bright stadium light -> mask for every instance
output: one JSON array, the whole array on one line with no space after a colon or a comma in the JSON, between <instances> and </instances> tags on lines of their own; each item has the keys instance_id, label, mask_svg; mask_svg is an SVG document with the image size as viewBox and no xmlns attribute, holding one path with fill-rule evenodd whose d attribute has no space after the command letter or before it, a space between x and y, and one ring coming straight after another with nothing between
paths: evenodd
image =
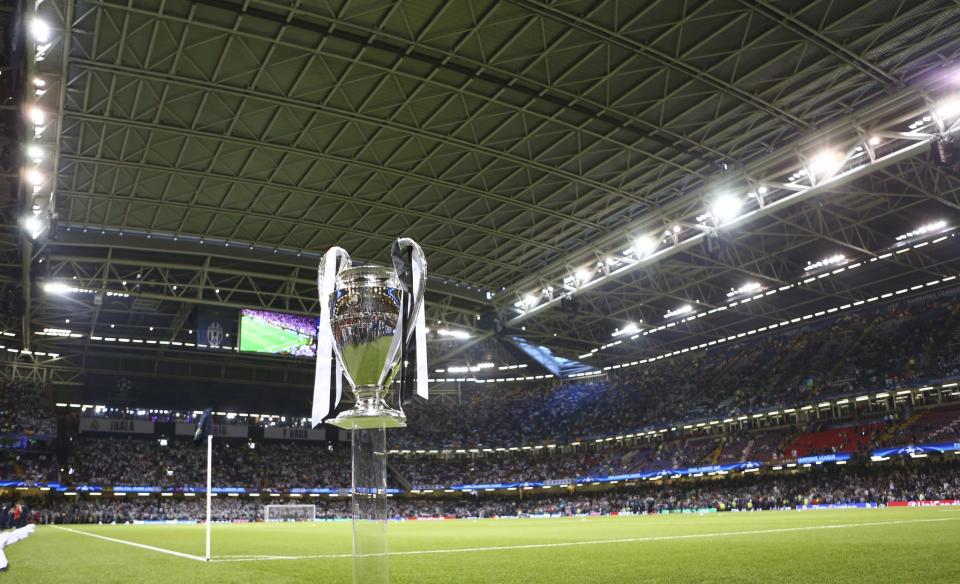
<instances>
[{"instance_id":1,"label":"bright stadium light","mask_svg":"<svg viewBox=\"0 0 960 584\"><path fill-rule=\"evenodd\" d=\"M34 19L31 23L30 30L37 42L43 44L49 42L51 31L49 26L45 21L38 19Z\"/></svg>"},{"instance_id":2,"label":"bright stadium light","mask_svg":"<svg viewBox=\"0 0 960 584\"><path fill-rule=\"evenodd\" d=\"M35 163L40 162L44 156L44 152L42 148L36 144L32 144L27 148L26 152L29 159Z\"/></svg>"},{"instance_id":3,"label":"bright stadium light","mask_svg":"<svg viewBox=\"0 0 960 584\"><path fill-rule=\"evenodd\" d=\"M48 293L55 294L64 294L68 293L72 290L70 286L60 282L46 282L43 286L44 291Z\"/></svg>"},{"instance_id":4,"label":"bright stadium light","mask_svg":"<svg viewBox=\"0 0 960 584\"><path fill-rule=\"evenodd\" d=\"M471 335L467 332L463 331L448 329L439 329L438 332L439 336L461 339L469 339Z\"/></svg>"},{"instance_id":5,"label":"bright stadium light","mask_svg":"<svg viewBox=\"0 0 960 584\"><path fill-rule=\"evenodd\" d=\"M635 256L639 259L644 258L654 253L658 247L658 243L654 238L647 236L643 236L633 240L632 250Z\"/></svg>"},{"instance_id":6,"label":"bright stadium light","mask_svg":"<svg viewBox=\"0 0 960 584\"><path fill-rule=\"evenodd\" d=\"M46 117L45 113L40 107L35 106L30 109L30 118L33 124L37 126L41 126L45 123Z\"/></svg>"},{"instance_id":7,"label":"bright stadium light","mask_svg":"<svg viewBox=\"0 0 960 584\"><path fill-rule=\"evenodd\" d=\"M761 291L764 289L763 285L757 282L750 282L736 289L732 289L725 295L729 298L753 293Z\"/></svg>"},{"instance_id":8,"label":"bright stadium light","mask_svg":"<svg viewBox=\"0 0 960 584\"><path fill-rule=\"evenodd\" d=\"M742 206L742 199L731 194L722 194L714 201L711 207L711 213L718 224L724 223L736 217Z\"/></svg>"},{"instance_id":9,"label":"bright stadium light","mask_svg":"<svg viewBox=\"0 0 960 584\"><path fill-rule=\"evenodd\" d=\"M948 226L947 222L943 220L940 220L923 225L912 231L897 236L896 239L898 242L929 234L935 232L940 232L946 229Z\"/></svg>"},{"instance_id":10,"label":"bright stadium light","mask_svg":"<svg viewBox=\"0 0 960 584\"><path fill-rule=\"evenodd\" d=\"M24 218L22 223L23 227L27 232L31 239L37 239L43 232L47 226L45 222L39 215L33 214Z\"/></svg>"},{"instance_id":11,"label":"bright stadium light","mask_svg":"<svg viewBox=\"0 0 960 584\"><path fill-rule=\"evenodd\" d=\"M613 332L611 336L616 337L635 334L639 332L639 328L637 324L631 322L624 326L622 329L618 329Z\"/></svg>"},{"instance_id":12,"label":"bright stadium light","mask_svg":"<svg viewBox=\"0 0 960 584\"><path fill-rule=\"evenodd\" d=\"M843 163L843 156L839 151L827 149L819 152L810 159L809 164L809 169L814 175L821 176L830 175L840 168Z\"/></svg>"},{"instance_id":13,"label":"bright stadium light","mask_svg":"<svg viewBox=\"0 0 960 584\"><path fill-rule=\"evenodd\" d=\"M667 312L664 317L667 319L686 314L693 311L693 306L687 304Z\"/></svg>"},{"instance_id":14,"label":"bright stadium light","mask_svg":"<svg viewBox=\"0 0 960 584\"><path fill-rule=\"evenodd\" d=\"M26 171L25 177L28 183L33 186L38 186L42 184L44 180L44 176L39 170L35 169L30 169Z\"/></svg>"},{"instance_id":15,"label":"bright stadium light","mask_svg":"<svg viewBox=\"0 0 960 584\"><path fill-rule=\"evenodd\" d=\"M950 120L954 118L960 117L960 96L953 96L938 103L935 110L938 117L942 120Z\"/></svg>"}]
</instances>

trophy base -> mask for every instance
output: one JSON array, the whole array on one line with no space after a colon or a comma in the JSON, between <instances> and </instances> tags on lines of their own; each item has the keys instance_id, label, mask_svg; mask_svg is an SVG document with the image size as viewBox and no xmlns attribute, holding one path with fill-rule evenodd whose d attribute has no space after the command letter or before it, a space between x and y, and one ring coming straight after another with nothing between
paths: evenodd
<instances>
[{"instance_id":1,"label":"trophy base","mask_svg":"<svg viewBox=\"0 0 960 584\"><path fill-rule=\"evenodd\" d=\"M399 428L406 427L406 419L403 412L391 408L383 398L383 392L382 387L371 385L357 387L353 390L357 400L355 406L351 409L341 413L328 423L334 426L349 430L359 430L381 428Z\"/></svg>"},{"instance_id":2,"label":"trophy base","mask_svg":"<svg viewBox=\"0 0 960 584\"><path fill-rule=\"evenodd\" d=\"M393 409L370 411L352 409L344 412L326 423L346 430L356 430L382 428L401 428L406 427L406 419L403 413Z\"/></svg>"}]
</instances>

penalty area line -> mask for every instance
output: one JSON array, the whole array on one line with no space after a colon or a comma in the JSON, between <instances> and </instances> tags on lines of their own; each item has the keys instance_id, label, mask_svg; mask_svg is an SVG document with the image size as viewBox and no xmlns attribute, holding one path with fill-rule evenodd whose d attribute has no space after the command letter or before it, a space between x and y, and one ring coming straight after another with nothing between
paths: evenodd
<instances>
[{"instance_id":1,"label":"penalty area line","mask_svg":"<svg viewBox=\"0 0 960 584\"><path fill-rule=\"evenodd\" d=\"M54 525L54 528L76 534L90 537L106 541L130 546L193 560L207 563L204 557L153 546L129 541L105 536Z\"/></svg>"},{"instance_id":2,"label":"penalty area line","mask_svg":"<svg viewBox=\"0 0 960 584\"><path fill-rule=\"evenodd\" d=\"M521 550L611 544L636 543L716 538L798 532L834 529L940 522L960 520L960 517L838 524L766 529L756 530L639 537L616 539L524 544L467 548L445 548L429 550L419 550L387 552L386 556L404 556ZM236 556L214 556L210 562L237 562L353 558L352 554L342 553L298 556L288 555Z\"/></svg>"}]
</instances>

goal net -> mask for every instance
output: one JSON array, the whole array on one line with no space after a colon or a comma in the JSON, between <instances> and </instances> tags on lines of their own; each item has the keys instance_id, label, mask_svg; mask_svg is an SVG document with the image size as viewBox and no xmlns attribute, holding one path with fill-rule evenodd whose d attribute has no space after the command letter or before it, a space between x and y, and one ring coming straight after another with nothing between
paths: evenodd
<instances>
[{"instance_id":1,"label":"goal net","mask_svg":"<svg viewBox=\"0 0 960 584\"><path fill-rule=\"evenodd\" d=\"M315 513L315 505L311 504L280 504L276 505L264 505L264 522L314 521L316 516Z\"/></svg>"}]
</instances>

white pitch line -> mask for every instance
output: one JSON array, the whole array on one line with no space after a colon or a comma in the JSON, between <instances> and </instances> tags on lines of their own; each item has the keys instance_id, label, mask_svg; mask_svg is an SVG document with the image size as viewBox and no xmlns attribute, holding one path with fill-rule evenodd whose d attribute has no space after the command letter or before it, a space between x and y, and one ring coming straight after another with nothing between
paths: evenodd
<instances>
[{"instance_id":1,"label":"white pitch line","mask_svg":"<svg viewBox=\"0 0 960 584\"><path fill-rule=\"evenodd\" d=\"M696 539L797 532L830 529L940 522L960 520L960 517L841 524L727 532L641 537L617 539L511 545L468 548L458 548L388 552L386 556L403 556L516 550L611 544L666 541ZM297 556L275 555L253 556L215 556L210 562L233 562L320 559L353 558L352 553Z\"/></svg>"},{"instance_id":2,"label":"white pitch line","mask_svg":"<svg viewBox=\"0 0 960 584\"><path fill-rule=\"evenodd\" d=\"M206 562L204 557L184 553L157 547L105 536L59 526L50 526L57 529L69 532L115 543L122 544L170 555L189 559L202 562Z\"/></svg>"}]
</instances>

